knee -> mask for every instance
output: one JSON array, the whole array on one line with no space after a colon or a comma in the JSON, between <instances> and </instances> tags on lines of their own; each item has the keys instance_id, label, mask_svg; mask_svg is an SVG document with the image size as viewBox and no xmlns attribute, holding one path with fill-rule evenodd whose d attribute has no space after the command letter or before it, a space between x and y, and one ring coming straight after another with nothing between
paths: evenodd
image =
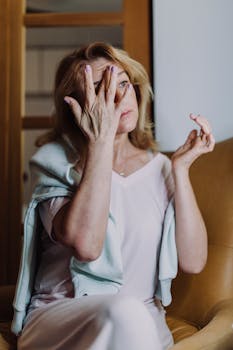
<instances>
[{"instance_id":1,"label":"knee","mask_svg":"<svg viewBox=\"0 0 233 350\"><path fill-rule=\"evenodd\" d=\"M107 323L111 330L112 342L118 344L116 347L112 347L112 349L143 349L145 345L145 340L147 343L147 349L162 349L160 344L159 335L157 331L155 323L150 313L142 302L133 297L117 296L108 301L99 317L99 321L101 321L105 324Z\"/></svg>"},{"instance_id":2,"label":"knee","mask_svg":"<svg viewBox=\"0 0 233 350\"><path fill-rule=\"evenodd\" d=\"M139 300L133 297L125 296L115 296L107 305L105 309L106 316L114 323L127 323L127 325L134 323L145 321L151 323L152 319L148 311L143 303Z\"/></svg>"}]
</instances>

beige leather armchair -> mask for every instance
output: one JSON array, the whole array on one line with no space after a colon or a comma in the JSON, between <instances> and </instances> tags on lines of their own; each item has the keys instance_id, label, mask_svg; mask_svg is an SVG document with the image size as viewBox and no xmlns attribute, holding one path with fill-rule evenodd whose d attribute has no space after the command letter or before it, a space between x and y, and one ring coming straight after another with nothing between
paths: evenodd
<instances>
[{"instance_id":1,"label":"beige leather armchair","mask_svg":"<svg viewBox=\"0 0 233 350\"><path fill-rule=\"evenodd\" d=\"M178 350L233 350L233 138L217 144L213 152L202 157L192 166L191 173L191 180L207 227L209 248L208 249L208 260L205 268L199 275L191 275L179 273L177 278L173 283L173 301L171 306L167 310L167 321L175 339L176 345L171 349Z\"/></svg>"},{"instance_id":2,"label":"beige leather armchair","mask_svg":"<svg viewBox=\"0 0 233 350\"><path fill-rule=\"evenodd\" d=\"M174 350L233 350L233 138L216 145L214 152L204 156L193 165L191 172L191 178L197 197L202 212L207 226L209 241L209 253L207 265L199 275L191 275L179 273L177 278L173 283L173 303L167 310L167 320L175 340ZM10 334L10 322L12 318L12 310L11 305L14 292L14 286L0 287L0 350L16 349L16 338Z\"/></svg>"}]
</instances>

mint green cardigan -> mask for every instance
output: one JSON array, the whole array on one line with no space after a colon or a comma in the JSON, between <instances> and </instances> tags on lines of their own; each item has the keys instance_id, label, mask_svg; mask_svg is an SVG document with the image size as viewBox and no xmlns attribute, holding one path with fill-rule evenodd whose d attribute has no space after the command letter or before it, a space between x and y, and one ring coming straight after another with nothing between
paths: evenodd
<instances>
[{"instance_id":1,"label":"mint green cardigan","mask_svg":"<svg viewBox=\"0 0 233 350\"><path fill-rule=\"evenodd\" d=\"M20 266L15 296L13 304L14 312L14 317L12 323L12 332L19 336L22 329L28 306L30 302L35 276L37 257L37 243L42 227L38 212L38 204L43 201L53 197L62 196L72 196L80 180L80 176L74 169L75 157L69 145L64 141L60 141L47 144L40 148L38 152L34 155L30 162L35 188L32 198L26 213L24 224L24 235ZM94 261L88 262L80 262L73 256L70 261L70 271L75 293L74 297L77 298L86 294L90 295L105 294L114 294L118 292L123 282L123 271L120 244L120 238L118 232L118 224L110 212L109 215L106 236L102 252L99 258ZM159 262L159 280L155 296L160 299L165 306L171 303L171 280L177 275L177 253L175 241L175 229L174 210L172 200L168 206L165 216L161 244Z\"/></svg>"}]
</instances>

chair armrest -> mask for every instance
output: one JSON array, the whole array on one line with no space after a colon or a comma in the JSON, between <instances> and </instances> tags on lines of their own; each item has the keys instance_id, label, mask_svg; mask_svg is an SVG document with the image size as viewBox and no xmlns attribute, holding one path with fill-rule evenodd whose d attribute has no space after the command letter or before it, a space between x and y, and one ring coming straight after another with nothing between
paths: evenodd
<instances>
[{"instance_id":1,"label":"chair armrest","mask_svg":"<svg viewBox=\"0 0 233 350\"><path fill-rule=\"evenodd\" d=\"M14 296L15 288L15 286L13 285L8 285L4 286L0 286L0 322L7 321L11 321L13 316L13 309L12 304Z\"/></svg>"},{"instance_id":2,"label":"chair armrest","mask_svg":"<svg viewBox=\"0 0 233 350\"><path fill-rule=\"evenodd\" d=\"M231 300L226 300L219 303L209 312L206 318L206 326L199 331L193 335L187 338L182 340L173 346L171 350L223 350L233 350L233 299L229 299Z\"/></svg>"}]
</instances>

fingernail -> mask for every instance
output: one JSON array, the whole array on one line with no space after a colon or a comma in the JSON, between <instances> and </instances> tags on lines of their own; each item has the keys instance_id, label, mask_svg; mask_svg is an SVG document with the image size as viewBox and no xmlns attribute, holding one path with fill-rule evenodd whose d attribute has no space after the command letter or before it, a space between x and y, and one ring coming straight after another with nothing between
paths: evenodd
<instances>
[{"instance_id":1,"label":"fingernail","mask_svg":"<svg viewBox=\"0 0 233 350\"><path fill-rule=\"evenodd\" d=\"M70 105L70 101L71 102L69 98L65 96L64 99L65 102Z\"/></svg>"},{"instance_id":2,"label":"fingernail","mask_svg":"<svg viewBox=\"0 0 233 350\"><path fill-rule=\"evenodd\" d=\"M111 72L115 72L115 68L116 70L115 66L111 66Z\"/></svg>"},{"instance_id":3,"label":"fingernail","mask_svg":"<svg viewBox=\"0 0 233 350\"><path fill-rule=\"evenodd\" d=\"M86 72L90 72L91 68L90 65L86 65L85 68L85 70Z\"/></svg>"}]
</instances>

